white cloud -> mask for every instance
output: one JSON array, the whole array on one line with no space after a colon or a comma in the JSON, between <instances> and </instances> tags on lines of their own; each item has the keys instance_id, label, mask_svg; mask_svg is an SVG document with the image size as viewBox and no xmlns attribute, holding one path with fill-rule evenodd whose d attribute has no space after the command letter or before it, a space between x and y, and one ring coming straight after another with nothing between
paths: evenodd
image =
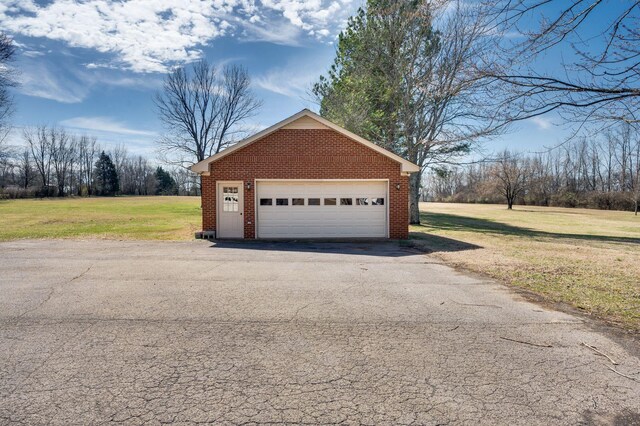
<instances>
[{"instance_id":1,"label":"white cloud","mask_svg":"<svg viewBox=\"0 0 640 426\"><path fill-rule=\"evenodd\" d=\"M97 73L91 77L95 84L103 85L107 85L119 87L126 87L131 89L146 90L156 90L161 88L162 84L162 79L159 77L153 77L145 75L141 76L115 75L113 73L107 74Z\"/></svg>"},{"instance_id":2,"label":"white cloud","mask_svg":"<svg viewBox=\"0 0 640 426\"><path fill-rule=\"evenodd\" d=\"M22 53L24 56L32 58L37 57L44 56L44 52L32 50L24 50Z\"/></svg>"},{"instance_id":3,"label":"white cloud","mask_svg":"<svg viewBox=\"0 0 640 426\"><path fill-rule=\"evenodd\" d=\"M240 22L244 30L241 34L240 39L243 41L250 42L259 41L288 46L301 46L301 30L287 22L277 25L272 22L271 21L269 29L261 25L257 25L250 22Z\"/></svg>"},{"instance_id":4,"label":"white cloud","mask_svg":"<svg viewBox=\"0 0 640 426\"><path fill-rule=\"evenodd\" d=\"M541 116L537 116L529 119L532 123L536 125L539 129L546 130L552 127L553 125L552 121L547 118Z\"/></svg>"},{"instance_id":5,"label":"white cloud","mask_svg":"<svg viewBox=\"0 0 640 426\"><path fill-rule=\"evenodd\" d=\"M19 91L24 95L42 98L68 104L81 102L95 89L104 90L105 86L125 87L140 90L158 90L162 84L161 76L144 74L135 74L113 70L93 69L87 70L64 67L49 62L30 59L23 59L21 67Z\"/></svg>"},{"instance_id":6,"label":"white cloud","mask_svg":"<svg viewBox=\"0 0 640 426\"><path fill-rule=\"evenodd\" d=\"M268 8L282 13L283 16L289 20L292 24L305 30L319 29L327 25L330 19L334 19L336 14L342 9L344 10L345 6L336 1L324 2L317 0L300 1L296 0L262 0L262 4Z\"/></svg>"},{"instance_id":7,"label":"white cloud","mask_svg":"<svg viewBox=\"0 0 640 426\"><path fill-rule=\"evenodd\" d=\"M41 37L65 42L72 47L88 48L112 56L111 61L119 67L139 72L165 72L170 66L195 60L202 56L201 48L213 39L238 31L242 37L244 31L250 39L283 44L300 44L300 30L312 31L316 37L326 38L340 30L345 17L353 12L352 0L217 0L86 0L81 2L74 0L54 0L43 5L38 4L33 0L3 0L0 10L0 28L11 33L31 37ZM281 24L284 19L289 28Z\"/></svg>"},{"instance_id":8,"label":"white cloud","mask_svg":"<svg viewBox=\"0 0 640 426\"><path fill-rule=\"evenodd\" d=\"M271 70L265 74L254 78L254 84L258 87L271 92L294 98L300 98L306 95L314 81L320 76L317 72L305 72L298 70L286 68L279 68Z\"/></svg>"},{"instance_id":9,"label":"white cloud","mask_svg":"<svg viewBox=\"0 0 640 426\"><path fill-rule=\"evenodd\" d=\"M63 103L75 103L82 102L89 93L90 87L86 84L78 79L65 77L62 71L52 65L46 66L42 63L30 61L28 66L24 68L20 75L20 84L19 91L26 95L57 101Z\"/></svg>"},{"instance_id":10,"label":"white cloud","mask_svg":"<svg viewBox=\"0 0 640 426\"><path fill-rule=\"evenodd\" d=\"M306 101L311 97L309 94L312 86L326 70L327 65L331 59L331 53L327 53L328 56L321 55L298 57L293 60L288 61L285 66L272 68L268 70L263 74L257 76L252 79L254 85L259 88L298 100L302 100Z\"/></svg>"},{"instance_id":11,"label":"white cloud","mask_svg":"<svg viewBox=\"0 0 640 426\"><path fill-rule=\"evenodd\" d=\"M70 46L94 49L102 53L115 53L128 68L140 72L165 71L165 64L175 61L183 62L197 59L201 54L196 48L201 42L225 34L218 16L225 13L224 3L216 7L215 3L201 0L184 4L176 0L109 2L104 0L90 0L82 3L71 0L59 0L42 7L28 0L14 0L14 8L20 12L33 11L29 13L5 13L0 19L2 27L8 31L33 37L42 37L67 42Z\"/></svg>"},{"instance_id":12,"label":"white cloud","mask_svg":"<svg viewBox=\"0 0 640 426\"><path fill-rule=\"evenodd\" d=\"M120 122L114 120L108 117L75 117L59 122L63 126L75 129L102 132L132 136L138 136L153 137L157 135L156 132L131 128Z\"/></svg>"}]
</instances>

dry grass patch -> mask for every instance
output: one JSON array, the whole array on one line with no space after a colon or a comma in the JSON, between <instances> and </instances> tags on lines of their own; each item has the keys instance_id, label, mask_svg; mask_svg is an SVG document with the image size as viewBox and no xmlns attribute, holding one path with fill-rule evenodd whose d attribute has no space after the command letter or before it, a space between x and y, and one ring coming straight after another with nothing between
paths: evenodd
<instances>
[{"instance_id":1,"label":"dry grass patch","mask_svg":"<svg viewBox=\"0 0 640 426\"><path fill-rule=\"evenodd\" d=\"M432 252L448 263L495 278L505 283L537 293L549 301L567 303L583 311L640 332L640 218L631 213L589 210L535 207L516 207L512 212L500 205L480 205L425 203L421 207L423 225L411 227L413 243Z\"/></svg>"}]
</instances>

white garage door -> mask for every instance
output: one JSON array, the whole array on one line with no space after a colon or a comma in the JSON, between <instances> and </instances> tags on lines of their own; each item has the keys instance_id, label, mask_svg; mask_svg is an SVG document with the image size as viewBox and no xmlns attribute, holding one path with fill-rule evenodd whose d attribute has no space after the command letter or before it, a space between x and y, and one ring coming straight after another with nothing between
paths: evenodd
<instances>
[{"instance_id":1,"label":"white garage door","mask_svg":"<svg viewBox=\"0 0 640 426\"><path fill-rule=\"evenodd\" d=\"M381 238L387 237L387 181L258 181L257 186L257 220L258 238L345 238L358 237Z\"/></svg>"}]
</instances>

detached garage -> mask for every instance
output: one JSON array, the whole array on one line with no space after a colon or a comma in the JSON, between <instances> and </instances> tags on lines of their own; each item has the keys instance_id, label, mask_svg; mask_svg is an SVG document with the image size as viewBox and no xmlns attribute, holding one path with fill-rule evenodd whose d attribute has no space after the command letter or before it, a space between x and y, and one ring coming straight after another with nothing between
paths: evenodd
<instances>
[{"instance_id":1,"label":"detached garage","mask_svg":"<svg viewBox=\"0 0 640 426\"><path fill-rule=\"evenodd\" d=\"M303 111L223 151L192 166L192 170L201 175L202 185L203 236L207 238L284 239L338 238L383 238L404 239L408 237L408 175L418 170L418 166L332 123L308 110Z\"/></svg>"}]
</instances>

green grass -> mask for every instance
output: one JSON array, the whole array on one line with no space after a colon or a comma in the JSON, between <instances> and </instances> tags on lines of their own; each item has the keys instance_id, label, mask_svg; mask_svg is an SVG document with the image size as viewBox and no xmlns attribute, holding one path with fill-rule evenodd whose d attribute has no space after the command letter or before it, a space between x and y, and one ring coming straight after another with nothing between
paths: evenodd
<instances>
[{"instance_id":1,"label":"green grass","mask_svg":"<svg viewBox=\"0 0 640 426\"><path fill-rule=\"evenodd\" d=\"M584 312L640 332L640 218L631 213L591 210L536 207L515 207L512 212L500 205L478 205L426 203L421 206L421 226L411 226L412 243L432 252L447 263L495 278L507 284L534 292L550 302L566 303Z\"/></svg>"},{"instance_id":2,"label":"green grass","mask_svg":"<svg viewBox=\"0 0 640 426\"><path fill-rule=\"evenodd\" d=\"M181 240L192 239L195 231L200 230L201 220L200 197L116 197L114 198L89 198L10 200L0 201L0 241L31 238L83 238L114 239L170 240Z\"/></svg>"}]
</instances>

